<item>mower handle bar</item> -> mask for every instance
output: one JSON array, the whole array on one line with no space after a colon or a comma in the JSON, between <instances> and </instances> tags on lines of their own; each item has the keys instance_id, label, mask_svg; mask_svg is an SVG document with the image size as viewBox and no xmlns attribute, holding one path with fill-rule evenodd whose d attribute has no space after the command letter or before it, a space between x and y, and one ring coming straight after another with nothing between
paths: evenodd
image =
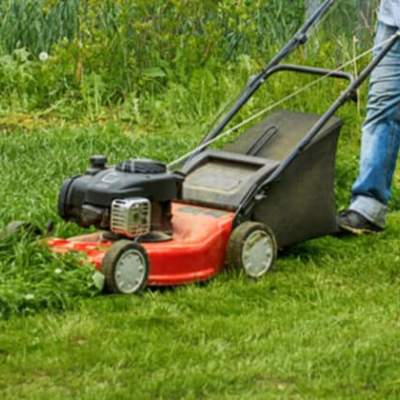
<instances>
[{"instance_id":1,"label":"mower handle bar","mask_svg":"<svg viewBox=\"0 0 400 400\"><path fill-rule=\"evenodd\" d=\"M234 223L236 225L250 216L258 201L266 197L266 192L271 185L276 182L279 178L292 163L310 144L316 136L334 115L338 109L344 105L364 82L387 54L400 39L400 29L387 43L381 50L377 56L369 63L356 79L352 79L346 90L340 94L340 95L327 111L320 118L293 150L286 159L282 161L275 171L270 175L266 177L261 177L259 181L254 184L247 194L238 208L236 212Z\"/></svg>"},{"instance_id":2,"label":"mower handle bar","mask_svg":"<svg viewBox=\"0 0 400 400\"><path fill-rule=\"evenodd\" d=\"M333 70L315 67L301 65L289 64L280 64L270 69L268 75L266 79L272 75L279 72L285 71L290 72L294 72L304 74L314 75L323 77L343 80L347 80L351 83L353 83L355 79L353 75L349 73L343 71ZM353 91L355 92L351 93L350 99L356 102L358 101L357 91Z\"/></svg>"},{"instance_id":3,"label":"mower handle bar","mask_svg":"<svg viewBox=\"0 0 400 400\"><path fill-rule=\"evenodd\" d=\"M200 144L200 146L208 142L221 134L225 128L254 94L265 81L270 72L271 69L275 67L290 54L299 47L305 44L308 40L308 34L311 28L318 23L329 10L338 0L325 0L315 11L304 24L281 50L269 62L266 66L245 88L239 96L232 107L214 128L205 136ZM206 148L202 148L202 149L192 154L190 158L193 157Z\"/></svg>"}]
</instances>

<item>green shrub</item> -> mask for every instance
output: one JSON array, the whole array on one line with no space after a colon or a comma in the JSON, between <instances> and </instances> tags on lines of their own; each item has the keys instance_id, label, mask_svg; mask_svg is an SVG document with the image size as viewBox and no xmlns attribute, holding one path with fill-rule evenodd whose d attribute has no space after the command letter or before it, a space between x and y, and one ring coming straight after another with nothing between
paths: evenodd
<instances>
[{"instance_id":1,"label":"green shrub","mask_svg":"<svg viewBox=\"0 0 400 400\"><path fill-rule=\"evenodd\" d=\"M220 75L244 55L262 65L304 20L304 1L283 2L279 0L234 2L230 0L79 0L64 1L44 0L7 0L0 3L0 84L3 88L0 103L3 112L20 110L25 111L40 109L73 110L72 114L86 112L92 117L99 114L102 107L123 104L128 98L162 94L171 84L185 86L189 77L200 72ZM319 50L322 43L329 41L332 45L332 36L329 32L334 32L336 51L332 51L322 63L341 60L343 51L337 47L337 39L343 38L342 42L353 51L352 43L348 41L352 24L355 19L357 0L345 0L340 8L335 8L328 19L334 25L340 24L343 29L338 36L336 26L324 25L328 31L327 35L323 35L309 48ZM312 50L308 58L316 60L316 56Z\"/></svg>"}]
</instances>

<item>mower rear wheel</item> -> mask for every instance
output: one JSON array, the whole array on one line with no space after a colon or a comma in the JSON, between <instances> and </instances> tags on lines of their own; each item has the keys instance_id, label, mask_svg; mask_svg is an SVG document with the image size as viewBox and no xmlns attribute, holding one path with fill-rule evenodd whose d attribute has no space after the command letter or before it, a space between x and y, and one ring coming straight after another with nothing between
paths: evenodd
<instances>
[{"instance_id":1,"label":"mower rear wheel","mask_svg":"<svg viewBox=\"0 0 400 400\"><path fill-rule=\"evenodd\" d=\"M265 274L272 268L277 257L277 243L273 231L264 224L250 221L240 225L233 231L229 240L227 252L227 260L228 266L235 268L237 270L242 271L248 276L255 279L261 278Z\"/></svg>"},{"instance_id":2,"label":"mower rear wheel","mask_svg":"<svg viewBox=\"0 0 400 400\"><path fill-rule=\"evenodd\" d=\"M149 270L149 261L145 249L139 244L126 240L119 240L112 245L106 254L103 260L101 269L105 277L105 292L117 294L135 294L139 292L146 286Z\"/></svg>"}]
</instances>

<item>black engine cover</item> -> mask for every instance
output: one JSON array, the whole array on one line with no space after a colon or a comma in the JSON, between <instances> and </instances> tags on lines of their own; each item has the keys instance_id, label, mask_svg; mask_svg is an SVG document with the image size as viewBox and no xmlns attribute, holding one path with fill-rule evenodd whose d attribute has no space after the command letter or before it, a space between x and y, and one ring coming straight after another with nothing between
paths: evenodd
<instances>
[{"instance_id":1,"label":"black engine cover","mask_svg":"<svg viewBox=\"0 0 400 400\"><path fill-rule=\"evenodd\" d=\"M91 157L91 167L84 175L71 178L65 181L60 191L58 208L60 216L66 220L71 220L85 227L93 225L107 230L109 223L109 212L113 200L141 197L149 199L151 202L164 203L180 198L183 177L178 174L168 172L165 165L156 161L148 160L129 160L113 167L105 168L105 162L98 163L100 156Z\"/></svg>"}]
</instances>

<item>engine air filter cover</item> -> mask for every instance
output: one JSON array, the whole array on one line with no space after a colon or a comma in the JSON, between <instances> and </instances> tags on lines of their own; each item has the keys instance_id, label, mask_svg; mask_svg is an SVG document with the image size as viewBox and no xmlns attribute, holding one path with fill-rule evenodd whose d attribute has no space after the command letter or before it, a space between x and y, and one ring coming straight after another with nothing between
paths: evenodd
<instances>
[{"instance_id":1,"label":"engine air filter cover","mask_svg":"<svg viewBox=\"0 0 400 400\"><path fill-rule=\"evenodd\" d=\"M111 231L116 234L131 238L143 236L149 233L151 229L151 204L149 200L145 198L132 198L130 199L117 199L112 202L111 211Z\"/></svg>"}]
</instances>

